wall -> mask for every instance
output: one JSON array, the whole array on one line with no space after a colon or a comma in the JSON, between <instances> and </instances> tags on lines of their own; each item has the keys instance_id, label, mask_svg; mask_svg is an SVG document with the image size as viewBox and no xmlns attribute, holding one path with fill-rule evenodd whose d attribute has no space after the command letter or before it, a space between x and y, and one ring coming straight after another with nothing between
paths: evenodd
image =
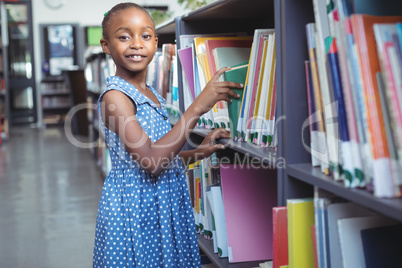
<instances>
[{"instance_id":1,"label":"wall","mask_svg":"<svg viewBox=\"0 0 402 268\"><path fill-rule=\"evenodd\" d=\"M110 9L116 4L122 2L117 0L64 0L64 5L60 8L55 10L49 8L45 5L44 0L33 0L32 3L34 38L34 50L36 74L38 103L41 104L39 96L41 75L41 37L39 33L39 25L46 23L77 23L81 26L96 25L100 25L103 18L104 13ZM142 0L134 2L143 5L155 5L168 6L170 11L174 12L174 17L179 16L189 11L188 10L184 10L182 6L177 3L177 0ZM41 119L41 108L39 107L38 116L39 114L39 122Z\"/></svg>"}]
</instances>

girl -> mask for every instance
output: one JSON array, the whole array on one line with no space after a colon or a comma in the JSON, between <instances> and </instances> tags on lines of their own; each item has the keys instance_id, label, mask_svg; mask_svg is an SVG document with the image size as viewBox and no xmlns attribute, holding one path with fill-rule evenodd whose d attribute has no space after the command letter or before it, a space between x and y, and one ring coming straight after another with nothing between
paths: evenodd
<instances>
[{"instance_id":1,"label":"girl","mask_svg":"<svg viewBox=\"0 0 402 268\"><path fill-rule=\"evenodd\" d=\"M148 12L139 5L132 3L122 3L113 7L105 16L102 23L103 30L102 49L113 58L116 68L115 76L107 77L107 87L100 97L98 104L102 125L112 160L112 169L105 181L98 209L93 260L93 267L200 267L199 251L192 209L186 182L183 163L191 163L208 156L225 146L214 144L216 138L230 138L229 132L219 129L210 133L196 150L181 151L186 139L201 115L211 109L216 102L221 100L230 101L230 97L239 97L228 87L243 88L241 84L230 82L217 82L219 76L229 68L220 69L198 97L184 113L176 125L172 129L168 119L164 99L152 88L146 84L147 67L157 49L157 40L154 24Z\"/></svg>"}]
</instances>

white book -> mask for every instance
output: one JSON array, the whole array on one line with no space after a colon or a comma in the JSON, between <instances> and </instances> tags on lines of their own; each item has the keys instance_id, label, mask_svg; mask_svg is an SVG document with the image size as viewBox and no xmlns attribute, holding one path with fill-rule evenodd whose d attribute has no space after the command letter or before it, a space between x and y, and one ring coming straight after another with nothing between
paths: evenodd
<instances>
[{"instance_id":1,"label":"white book","mask_svg":"<svg viewBox=\"0 0 402 268\"><path fill-rule=\"evenodd\" d=\"M220 186L211 186L212 201L212 205L215 223L216 235L218 250L218 254L220 258L228 257L228 247L226 227L226 223L224 209L223 200L221 191Z\"/></svg>"},{"instance_id":2,"label":"white book","mask_svg":"<svg viewBox=\"0 0 402 268\"><path fill-rule=\"evenodd\" d=\"M338 220L338 226L339 238L341 249L343 264L343 268L365 268L366 266L361 235L361 230L377 227L383 226L387 226L397 224L397 222L391 219L381 216L366 216L368 217L347 218Z\"/></svg>"}]
</instances>

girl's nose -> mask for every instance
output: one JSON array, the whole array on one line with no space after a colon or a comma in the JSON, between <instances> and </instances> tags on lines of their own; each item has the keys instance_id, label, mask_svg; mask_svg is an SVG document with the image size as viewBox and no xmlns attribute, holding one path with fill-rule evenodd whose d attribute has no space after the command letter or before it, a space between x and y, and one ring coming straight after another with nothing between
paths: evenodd
<instances>
[{"instance_id":1,"label":"girl's nose","mask_svg":"<svg viewBox=\"0 0 402 268\"><path fill-rule=\"evenodd\" d=\"M137 49L143 48L142 47L142 41L140 37L133 37L130 44L130 48Z\"/></svg>"}]
</instances>

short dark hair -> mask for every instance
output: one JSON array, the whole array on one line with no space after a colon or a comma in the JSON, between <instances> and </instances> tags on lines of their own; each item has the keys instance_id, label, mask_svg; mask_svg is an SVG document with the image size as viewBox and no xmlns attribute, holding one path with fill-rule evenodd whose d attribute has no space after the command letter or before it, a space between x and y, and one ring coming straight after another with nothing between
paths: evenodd
<instances>
[{"instance_id":1,"label":"short dark hair","mask_svg":"<svg viewBox=\"0 0 402 268\"><path fill-rule=\"evenodd\" d=\"M121 11L126 10L130 8L135 8L144 12L147 14L152 22L152 26L155 28L154 22L152 18L147 9L146 9L140 5L137 4L132 2L124 2L126 3L121 3L117 4L105 14L101 24L102 26L102 34L104 39L108 39L107 33L107 29L109 25L110 18L116 14L120 13Z\"/></svg>"}]
</instances>

